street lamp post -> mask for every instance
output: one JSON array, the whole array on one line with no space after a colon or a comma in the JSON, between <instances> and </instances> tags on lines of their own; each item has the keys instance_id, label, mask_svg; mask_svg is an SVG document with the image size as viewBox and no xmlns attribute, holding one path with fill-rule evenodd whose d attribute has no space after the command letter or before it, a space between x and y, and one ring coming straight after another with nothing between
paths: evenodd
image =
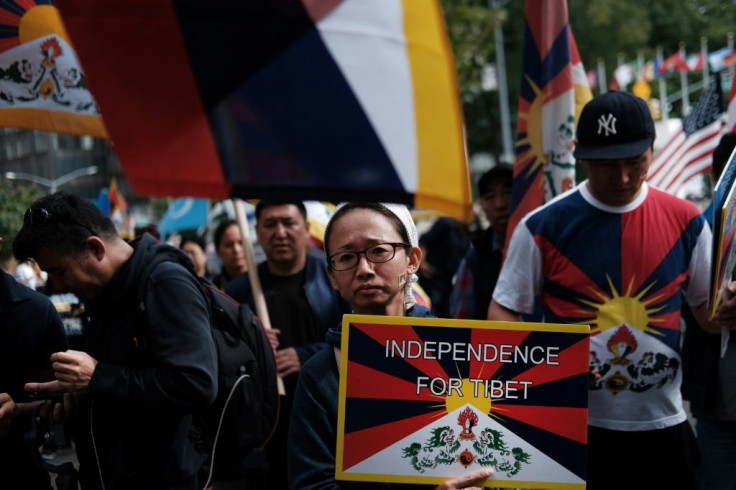
<instances>
[{"instance_id":1,"label":"street lamp post","mask_svg":"<svg viewBox=\"0 0 736 490\"><path fill-rule=\"evenodd\" d=\"M97 174L99 170L97 166L90 166L84 168L78 169L62 176L56 179L48 179L36 176L36 175L26 173L9 171L4 173L4 177L11 180L27 180L49 188L51 194L55 193L60 186L79 177Z\"/></svg>"}]
</instances>

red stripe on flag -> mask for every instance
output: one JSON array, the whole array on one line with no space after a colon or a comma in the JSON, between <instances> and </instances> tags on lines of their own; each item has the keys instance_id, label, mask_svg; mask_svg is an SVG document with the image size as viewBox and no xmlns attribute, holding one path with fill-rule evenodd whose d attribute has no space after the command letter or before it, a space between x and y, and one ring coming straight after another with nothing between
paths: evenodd
<instances>
[{"instance_id":1,"label":"red stripe on flag","mask_svg":"<svg viewBox=\"0 0 736 490\"><path fill-rule=\"evenodd\" d=\"M563 350L559 354L559 364L555 366L546 364L536 365L514 377L515 380L521 380L533 382L532 388L551 382L557 381L588 372L584 366L581 370L580 364L576 359L588 359L590 348L589 336L586 336L580 341Z\"/></svg>"},{"instance_id":2,"label":"red stripe on flag","mask_svg":"<svg viewBox=\"0 0 736 490\"><path fill-rule=\"evenodd\" d=\"M0 9L0 24L7 27L15 27L19 26L21 17L6 10ZM16 35L13 39L15 41L15 45L19 45L20 43L19 39Z\"/></svg>"},{"instance_id":3,"label":"red stripe on flag","mask_svg":"<svg viewBox=\"0 0 736 490\"><path fill-rule=\"evenodd\" d=\"M344 440L343 467L344 471L371 456L385 449L393 444L428 425L447 412L443 410L413 417L345 434Z\"/></svg>"},{"instance_id":4,"label":"red stripe on flag","mask_svg":"<svg viewBox=\"0 0 736 490\"><path fill-rule=\"evenodd\" d=\"M545 104L550 103L559 96L568 92L574 85L572 69L564 69L557 73L557 75L549 81L545 88Z\"/></svg>"},{"instance_id":5,"label":"red stripe on flag","mask_svg":"<svg viewBox=\"0 0 736 490\"><path fill-rule=\"evenodd\" d=\"M436 402L444 406L446 397L432 395L430 390L422 390L417 395L417 383L404 380L354 362L348 362L348 390L346 394L347 398L359 398L422 401ZM436 375L446 380L449 376L443 373Z\"/></svg>"},{"instance_id":6,"label":"red stripe on flag","mask_svg":"<svg viewBox=\"0 0 736 490\"><path fill-rule=\"evenodd\" d=\"M524 194L519 202L510 215L507 227L506 243L504 247L508 247L513 231L526 214L532 211L544 203L544 183L542 173L540 171L531 183L528 191ZM514 172L516 173L519 168L515 167Z\"/></svg>"},{"instance_id":7,"label":"red stripe on flag","mask_svg":"<svg viewBox=\"0 0 736 490\"><path fill-rule=\"evenodd\" d=\"M718 75L697 102L690 113L681 121L678 129L655 154L647 176L647 181L652 185L671 194L675 194L686 180L709 169L712 153L719 141L719 137L722 132L724 106L723 95L721 90L720 75Z\"/></svg>"},{"instance_id":8,"label":"red stripe on flag","mask_svg":"<svg viewBox=\"0 0 736 490\"><path fill-rule=\"evenodd\" d=\"M0 40L0 53L1 53L19 46L19 39L16 37L10 37L12 38L8 38Z\"/></svg>"},{"instance_id":9,"label":"red stripe on flag","mask_svg":"<svg viewBox=\"0 0 736 490\"><path fill-rule=\"evenodd\" d=\"M567 1L531 0L526 0L525 9L525 15L539 52L542 59L544 59L562 30L566 28L568 23Z\"/></svg>"},{"instance_id":10,"label":"red stripe on flag","mask_svg":"<svg viewBox=\"0 0 736 490\"><path fill-rule=\"evenodd\" d=\"M123 2L99 0L91 3L85 0L59 0L60 9L103 115L108 111L117 117L104 120L121 162L126 160L126 176L137 193L151 196L186 195L223 199L228 197L230 187L226 184L208 122L190 65L174 7L170 0L142 0ZM184 185L177 177L195 174L199 178ZM126 106L120 106L120 93L135 93L136 98L126 97ZM157 107L166 106L166 111L150 111L154 101ZM129 55L137 52L147 54L139 57Z\"/></svg>"},{"instance_id":11,"label":"red stripe on flag","mask_svg":"<svg viewBox=\"0 0 736 490\"><path fill-rule=\"evenodd\" d=\"M707 171L710 167L713 151L717 146L721 133L721 122L717 121L686 138L681 131L677 134L672 147L663 149L665 153L662 158L658 158L656 170L648 178L650 184L660 189L673 194L677 192L684 182L698 174Z\"/></svg>"}]
</instances>

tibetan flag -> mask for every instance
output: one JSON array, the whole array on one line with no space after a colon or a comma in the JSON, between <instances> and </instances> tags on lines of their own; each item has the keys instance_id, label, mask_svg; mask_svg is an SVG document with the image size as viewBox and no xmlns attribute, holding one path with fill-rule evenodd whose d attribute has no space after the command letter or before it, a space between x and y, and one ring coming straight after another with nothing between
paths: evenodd
<instances>
[{"instance_id":1,"label":"tibetan flag","mask_svg":"<svg viewBox=\"0 0 736 490\"><path fill-rule=\"evenodd\" d=\"M707 171L711 168L713 152L719 142L723 127L723 120L722 116L725 111L725 105L721 89L720 74L715 74L710 87L706 90L688 115L683 119L680 127L671 135L654 156L647 177L649 184L672 194L676 194L684 182L699 174Z\"/></svg>"},{"instance_id":2,"label":"tibetan flag","mask_svg":"<svg viewBox=\"0 0 736 490\"><path fill-rule=\"evenodd\" d=\"M511 211L507 234L509 240L513 229L523 216L557 195L573 187L575 183L575 161L572 155L572 146L577 118L582 108L592 97L586 76L568 20L567 0L546 1L542 0L527 0L525 6L526 21L523 50L523 60L513 184Z\"/></svg>"},{"instance_id":3,"label":"tibetan flag","mask_svg":"<svg viewBox=\"0 0 736 490\"><path fill-rule=\"evenodd\" d=\"M435 210L467 221L471 215L471 190L463 136L463 122L453 60L438 1L270 0L188 2L183 0L112 1L59 0L62 15L88 72L125 174L133 189L141 195L252 199L269 197L338 202L355 199L392 201Z\"/></svg>"},{"instance_id":4,"label":"tibetan flag","mask_svg":"<svg viewBox=\"0 0 736 490\"><path fill-rule=\"evenodd\" d=\"M93 136L106 138L107 134L97 105L90 92L87 77L79 62L74 48L57 9L50 0L22 1L2 0L0 4L0 126Z\"/></svg>"},{"instance_id":5,"label":"tibetan flag","mask_svg":"<svg viewBox=\"0 0 736 490\"><path fill-rule=\"evenodd\" d=\"M496 473L485 483L494 487L576 489L585 489L590 331L589 325L542 324L355 315L344 315L340 351L336 470L336 480L430 484L492 466Z\"/></svg>"}]
</instances>

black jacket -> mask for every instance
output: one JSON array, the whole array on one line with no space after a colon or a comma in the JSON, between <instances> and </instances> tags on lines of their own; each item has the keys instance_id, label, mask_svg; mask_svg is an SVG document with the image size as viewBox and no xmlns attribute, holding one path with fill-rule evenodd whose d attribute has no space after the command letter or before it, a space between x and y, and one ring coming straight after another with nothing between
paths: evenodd
<instances>
[{"instance_id":1,"label":"black jacket","mask_svg":"<svg viewBox=\"0 0 736 490\"><path fill-rule=\"evenodd\" d=\"M315 319L316 326L322 329L316 332L317 338L324 339L328 330L341 321L343 314L352 312L350 306L331 285L326 270L326 263L324 259L308 254L306 256L304 282L303 286L306 297ZM255 313L256 309L248 273L244 273L230 281L225 290L232 297L242 303L247 303ZM258 272L267 305L273 296L273 277L268 268L267 262L264 261L258 265ZM295 347L301 363L304 364L307 360L326 346L325 342L316 342L316 343Z\"/></svg>"},{"instance_id":2,"label":"black jacket","mask_svg":"<svg viewBox=\"0 0 736 490\"><path fill-rule=\"evenodd\" d=\"M26 382L47 380L44 376L51 376L50 354L66 350L68 346L63 324L51 301L42 294L16 282L12 276L0 270L0 392L8 393L15 402L27 402L24 386ZM15 419L11 431L4 435L0 435L0 464L3 482L17 482L24 490L51 489L48 473L41 467L40 455L30 452L23 440L31 426L31 417L28 413Z\"/></svg>"},{"instance_id":3,"label":"black jacket","mask_svg":"<svg viewBox=\"0 0 736 490\"><path fill-rule=\"evenodd\" d=\"M209 310L196 278L181 265L170 261L159 263L147 278L141 275L155 253L174 248L158 242L148 234L132 243L134 254L112 279L101 296L88 303L91 320L87 350L98 362L75 427L84 490L102 488L98 479L101 472L105 489L197 489L196 475L204 458L195 448L189 437L193 414L213 402L217 391L216 353L210 330ZM146 281L144 300L145 312L140 311L138 298L140 281ZM182 252L176 252L183 262L190 259Z\"/></svg>"}]
</instances>

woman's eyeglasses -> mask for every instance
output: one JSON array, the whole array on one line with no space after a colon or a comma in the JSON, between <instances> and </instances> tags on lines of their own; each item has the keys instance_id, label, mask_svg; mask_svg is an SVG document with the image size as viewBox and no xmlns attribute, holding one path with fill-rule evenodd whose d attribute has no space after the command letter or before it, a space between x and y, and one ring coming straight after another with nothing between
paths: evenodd
<instances>
[{"instance_id":1,"label":"woman's eyeglasses","mask_svg":"<svg viewBox=\"0 0 736 490\"><path fill-rule=\"evenodd\" d=\"M372 246L362 251L345 251L334 254L329 257L329 264L332 269L336 271L344 271L356 267L359 261L360 255L364 255L368 261L375 263L384 263L393 259L398 247L408 248L410 245L403 243L384 243Z\"/></svg>"}]
</instances>

